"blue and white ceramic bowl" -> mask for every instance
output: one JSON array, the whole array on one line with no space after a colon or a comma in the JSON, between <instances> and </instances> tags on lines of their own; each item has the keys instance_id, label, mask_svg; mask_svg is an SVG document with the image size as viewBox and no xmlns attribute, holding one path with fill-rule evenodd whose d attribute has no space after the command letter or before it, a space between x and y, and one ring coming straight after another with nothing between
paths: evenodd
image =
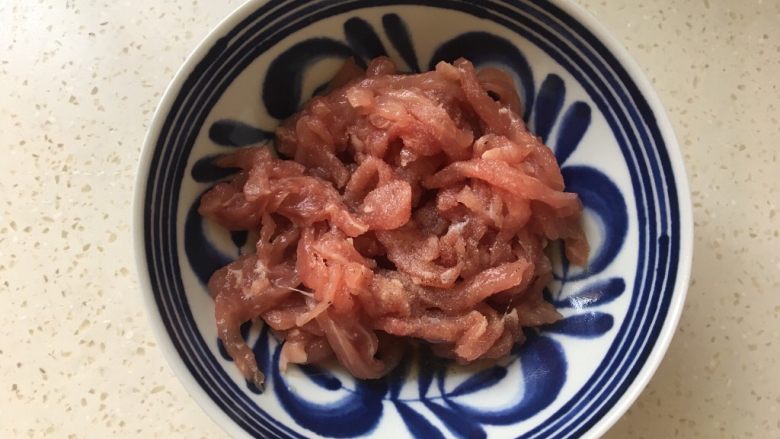
<instances>
[{"instance_id":1,"label":"blue and white ceramic bowl","mask_svg":"<svg viewBox=\"0 0 780 439\"><path fill-rule=\"evenodd\" d=\"M689 277L692 249L692 215L684 167L670 124L653 90L623 49L583 10L564 0L463 1L459 0L318 0L247 2L207 37L178 73L156 113L142 156L136 195L135 220L139 269L152 323L172 366L198 403L234 437L334 437L441 438L516 437L529 438L594 437L600 435L625 411L647 383L668 346L681 311ZM356 381L338 369L295 367L281 374L277 363L280 346L266 330L246 327L246 335L269 379L264 394L246 382L220 347L215 329L213 304L204 284L213 270L235 257L248 240L246 234L229 234L202 221L195 211L200 195L224 174L210 164L214 155L271 138L274 128L329 79L347 56L363 61L387 53L409 72L431 69L437 61L466 57L478 65L497 64L515 73L530 126L556 152L569 191L578 192L586 208L586 229L593 248L589 269L583 272L559 261L548 294L565 318L556 324L528 332L528 341L500 364L482 369L456 367L421 354L404 362L389 378L371 382Z\"/></svg>"}]
</instances>

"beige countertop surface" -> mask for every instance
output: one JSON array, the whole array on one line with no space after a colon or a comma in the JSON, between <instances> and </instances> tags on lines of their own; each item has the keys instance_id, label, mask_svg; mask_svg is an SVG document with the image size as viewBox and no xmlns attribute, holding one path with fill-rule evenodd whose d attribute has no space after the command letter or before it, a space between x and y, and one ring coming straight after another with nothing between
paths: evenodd
<instances>
[{"instance_id":1,"label":"beige countertop surface","mask_svg":"<svg viewBox=\"0 0 780 439\"><path fill-rule=\"evenodd\" d=\"M149 328L135 272L131 233L131 198L140 146L156 105L178 66L210 28L239 4L240 0L159 2L155 0L117 1L59 1L7 0L0 3L0 304L0 437L120 437L217 438L226 436L188 395L166 363ZM692 190L696 232L692 282L679 329L659 370L627 415L607 434L606 438L780 438L780 167L780 1L587 1L581 2L622 41L653 82L668 111L683 150Z\"/></svg>"}]
</instances>

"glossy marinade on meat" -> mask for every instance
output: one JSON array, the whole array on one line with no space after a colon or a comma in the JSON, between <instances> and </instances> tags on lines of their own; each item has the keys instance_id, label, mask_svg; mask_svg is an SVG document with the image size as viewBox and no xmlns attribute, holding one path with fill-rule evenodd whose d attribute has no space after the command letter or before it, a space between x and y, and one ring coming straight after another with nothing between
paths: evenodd
<instances>
[{"instance_id":1,"label":"glossy marinade on meat","mask_svg":"<svg viewBox=\"0 0 780 439\"><path fill-rule=\"evenodd\" d=\"M363 70L350 61L343 66L323 95L315 97L277 129L275 148L285 159L276 158L265 145L246 148L219 159L219 166L241 169L233 178L214 187L202 197L199 213L228 229L259 231L255 251L214 272L208 286L215 303L218 334L244 376L260 386L265 379L238 328L247 321L261 318L283 342L280 365L315 363L334 357L357 379L381 378L397 364L410 340L430 343L435 354L463 363L506 356L514 344L524 340L522 328L550 324L561 317L542 296L543 289L552 279L551 264L544 250L552 240L564 240L567 259L584 266L589 248L580 224L582 205L576 194L564 192L564 182L553 153L523 124L522 105L510 75L492 67L477 71L467 59L439 63L432 72L402 75L388 58L376 58Z\"/></svg>"}]
</instances>

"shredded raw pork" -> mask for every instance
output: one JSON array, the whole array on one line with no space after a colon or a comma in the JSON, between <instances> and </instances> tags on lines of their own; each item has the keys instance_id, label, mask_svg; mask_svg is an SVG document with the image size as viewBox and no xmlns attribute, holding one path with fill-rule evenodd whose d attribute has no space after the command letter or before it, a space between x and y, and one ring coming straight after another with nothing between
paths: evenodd
<instances>
[{"instance_id":1,"label":"shredded raw pork","mask_svg":"<svg viewBox=\"0 0 780 439\"><path fill-rule=\"evenodd\" d=\"M363 379L381 378L395 366L409 340L428 341L436 354L463 363L506 356L514 344L525 340L522 328L552 323L561 317L542 296L543 287L552 279L550 261L543 251L552 240L564 240L568 260L584 265L589 250L580 223L582 207L576 194L567 193L554 155L526 126L519 115L523 108L510 75L492 67L477 72L468 60L437 64L435 71L411 75L398 73L389 58L376 58L365 71L348 61L327 89L277 129L275 147L287 160L274 157L265 146L246 148L219 159L219 166L241 169L230 181L220 183L202 197L199 213L231 230L259 231L255 251L214 272L208 287L215 301L219 337L245 377L260 386L265 379L241 334L242 323L261 318L283 342L280 365L318 363L334 356L353 376Z\"/></svg>"}]
</instances>

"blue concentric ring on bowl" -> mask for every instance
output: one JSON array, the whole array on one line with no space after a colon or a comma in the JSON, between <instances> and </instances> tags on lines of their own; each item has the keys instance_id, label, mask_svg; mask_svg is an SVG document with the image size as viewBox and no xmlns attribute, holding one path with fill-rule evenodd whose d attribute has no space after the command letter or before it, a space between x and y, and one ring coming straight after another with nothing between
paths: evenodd
<instances>
[{"instance_id":1,"label":"blue concentric ring on bowl","mask_svg":"<svg viewBox=\"0 0 780 439\"><path fill-rule=\"evenodd\" d=\"M677 189L685 187L685 177L669 155L678 153L658 120L666 118L651 103L622 60L576 18L555 3L541 0L501 2L472 2L449 0L384 1L380 0L325 0L321 1L272 1L254 8L241 20L196 59L179 89L170 91L170 107L157 133L152 129L139 181L138 229L142 239L142 275L148 275L151 296L170 340L186 370L215 405L248 434L259 437L304 437L299 433L270 416L228 377L197 328L182 285L177 236L179 196L188 156L208 113L234 78L254 60L285 37L320 19L363 8L404 4L461 11L501 25L540 48L575 78L607 121L629 168L638 224L639 255L628 312L607 355L586 384L545 422L521 434L521 438L579 437L599 423L625 395L656 349L662 328L668 330L670 303L682 300L678 277L686 281L690 260L681 260L690 249L689 236L682 236L683 231L690 232L687 193L680 195Z\"/></svg>"}]
</instances>

